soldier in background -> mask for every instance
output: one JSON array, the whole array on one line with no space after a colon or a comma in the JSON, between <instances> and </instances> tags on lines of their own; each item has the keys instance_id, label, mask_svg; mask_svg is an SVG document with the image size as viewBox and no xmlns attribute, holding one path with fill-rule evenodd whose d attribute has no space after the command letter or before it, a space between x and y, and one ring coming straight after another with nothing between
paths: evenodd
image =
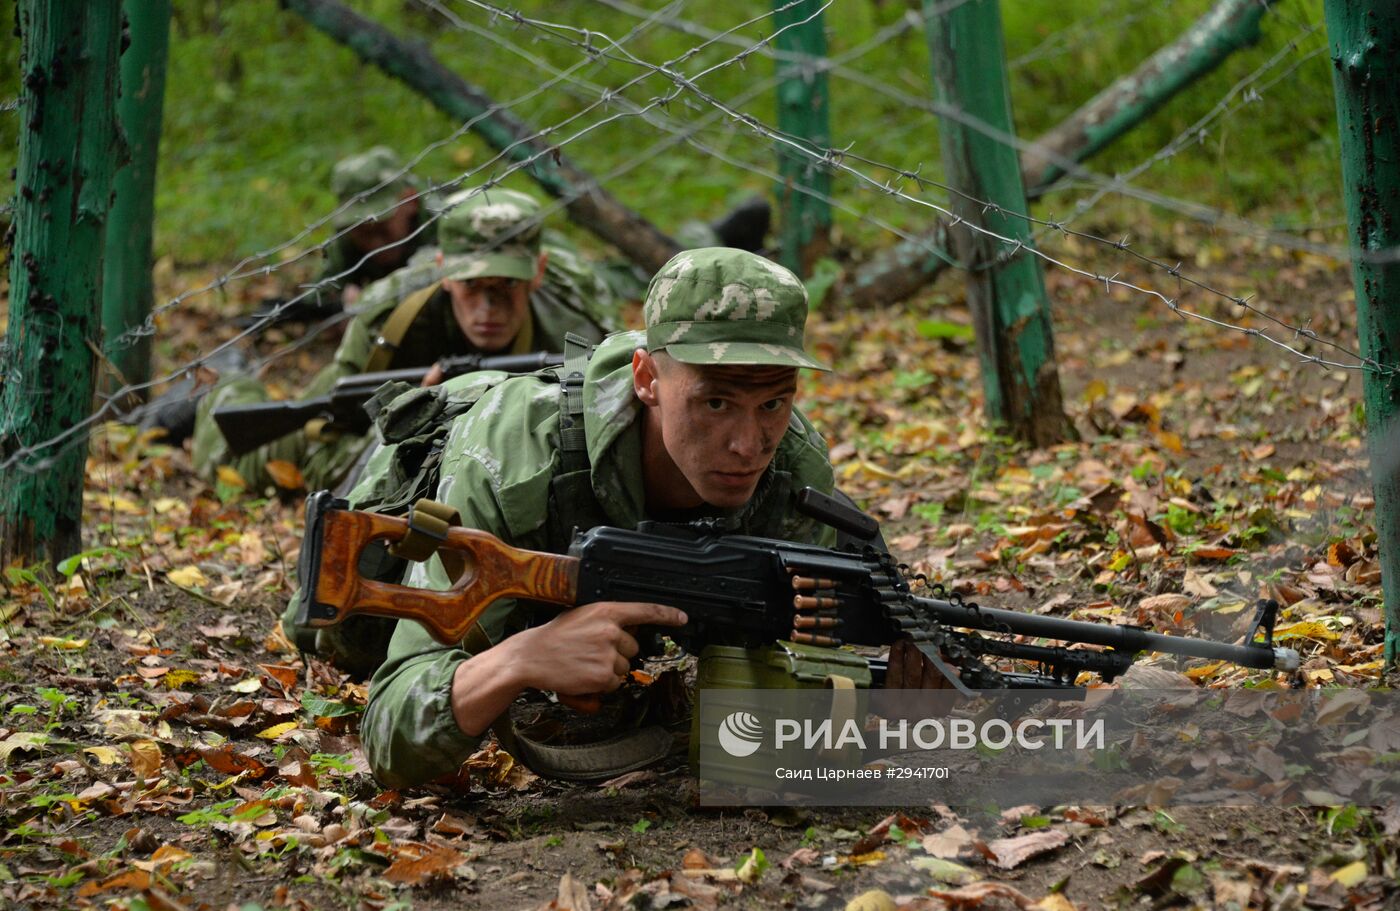
<instances>
[{"instance_id":1,"label":"soldier in background","mask_svg":"<svg viewBox=\"0 0 1400 911\"><path fill-rule=\"evenodd\" d=\"M360 298L334 358L307 386L302 397L324 395L343 376L411 367L429 368L442 358L456 355L561 352L564 335L570 331L593 343L616 328L611 294L585 261L568 251L541 244L541 208L534 198L509 189L466 190L447 200L436 226L439 246L427 266L413 263L369 286ZM267 470L269 460L287 461L299 467L307 489L331 487L346 476L370 442L371 435L324 437L312 427L235 458L210 413L221 405L266 401L268 392L257 379L244 375L224 379L199 403L194 434L195 469L212 481L220 465L232 465L253 489L262 489L274 480ZM430 371L426 383L433 384L440 378Z\"/></svg>"}]
</instances>

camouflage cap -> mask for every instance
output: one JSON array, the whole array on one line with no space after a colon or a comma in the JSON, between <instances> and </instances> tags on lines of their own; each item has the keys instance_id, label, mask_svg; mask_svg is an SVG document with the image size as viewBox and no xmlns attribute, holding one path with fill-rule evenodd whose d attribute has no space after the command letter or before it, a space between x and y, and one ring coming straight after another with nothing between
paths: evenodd
<instances>
[{"instance_id":1,"label":"camouflage cap","mask_svg":"<svg viewBox=\"0 0 1400 911\"><path fill-rule=\"evenodd\" d=\"M541 243L540 203L527 194L499 188L462 191L446 201L445 210L438 223L438 240L444 259L442 273L444 278L455 281L495 276L528 281L535 276Z\"/></svg>"},{"instance_id":2,"label":"camouflage cap","mask_svg":"<svg viewBox=\"0 0 1400 911\"><path fill-rule=\"evenodd\" d=\"M343 207L333 218L334 227L338 230L389 213L406 189L417 189L417 179L405 170L402 162L393 150L384 146L376 146L364 152L344 158L334 166L331 178L331 189Z\"/></svg>"},{"instance_id":3,"label":"camouflage cap","mask_svg":"<svg viewBox=\"0 0 1400 911\"><path fill-rule=\"evenodd\" d=\"M760 256L737 249L715 247L683 251L667 262L651 281L643 304L648 351L666 350L675 360L690 364L786 366L830 370L807 355L803 348L803 332L808 310L807 290L791 271Z\"/></svg>"}]
</instances>

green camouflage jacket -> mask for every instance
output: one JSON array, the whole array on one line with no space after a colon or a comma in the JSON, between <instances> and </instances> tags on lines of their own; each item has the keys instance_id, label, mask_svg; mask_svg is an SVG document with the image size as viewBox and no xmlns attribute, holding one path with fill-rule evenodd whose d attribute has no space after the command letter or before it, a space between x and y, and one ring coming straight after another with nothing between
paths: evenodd
<instances>
[{"instance_id":1,"label":"green camouflage jacket","mask_svg":"<svg viewBox=\"0 0 1400 911\"><path fill-rule=\"evenodd\" d=\"M584 415L588 468L563 473L559 442L560 386L550 378L537 376L510 378L492 388L449 429L436 499L459 510L464 525L485 530L518 547L559 553L567 550L572 529L606 524L631 529L646 517L640 465L641 435L631 369L632 351L645 345L644 333L632 332L611 336L596 350L585 375ZM399 622L386 661L374 677L360 735L370 764L381 782L394 787L421 783L455 771L480 742L458 729L451 710L450 693L455 666L470 655L463 647L440 646L418 623ZM832 545L833 531L795 512L795 493L806 485L829 493L834 482L823 439L797 411L753 499L736 517L739 533ZM533 623L530 606L503 598L482 614L481 629L493 643ZM437 557L411 568L406 584L437 590L448 588L448 579ZM352 504L374 495L378 478L393 457L388 448L379 451L350 497ZM475 380L467 375L448 384L468 388Z\"/></svg>"}]
</instances>

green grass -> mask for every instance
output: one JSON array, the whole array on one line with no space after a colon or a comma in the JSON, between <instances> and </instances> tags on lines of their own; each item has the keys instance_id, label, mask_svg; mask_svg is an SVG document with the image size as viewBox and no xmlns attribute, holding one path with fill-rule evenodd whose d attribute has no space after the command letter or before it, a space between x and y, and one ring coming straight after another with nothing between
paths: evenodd
<instances>
[{"instance_id":1,"label":"green grass","mask_svg":"<svg viewBox=\"0 0 1400 911\"><path fill-rule=\"evenodd\" d=\"M284 242L334 205L326 186L330 165L346 154L382 142L408 155L450 136L457 127L424 100L269 0L177 2L160 165L156 246L181 262L226 261ZM1342 219L1330 63L1323 53L1188 150L1143 175L1142 186L1286 226L1330 224ZM1057 0L1009 0L1003 3L1008 58L1039 57L1012 69L1012 92L1019 133L1030 138L1046 129L1179 32L1211 4L1206 0L1147 5L1103 0L1074 5ZM767 190L769 181L683 146L607 182L616 195L667 228L690 216L711 217L740 195ZM1090 163L1107 175L1129 169L1208 111L1226 90L1321 15L1321 0L1291 0L1264 20L1264 37ZM836 77L831 87L834 142L873 159L938 175L937 124L927 115ZM352 5L400 33L422 36L441 59L501 102L523 95L547 78L534 66L454 27L415 2L360 0ZM917 29L850 64L870 76L920 98L931 96L928 51ZM628 117L599 129L565 151L595 174L618 166L659 136L653 128ZM905 15L904 3L837 0L827 12L830 52L839 55ZM637 19L597 4L516 0L523 13L622 37ZM850 177L840 177L834 193L842 202L903 227L924 223L930 212L862 189ZM456 176L492 157L483 144L467 136L427 153L417 171L438 181ZM740 127L717 126L702 137L727 155L768 169L774 157L769 142ZM725 100L770 75L772 64L756 56L701 79L701 88ZM529 29L500 22L493 32L560 68L579 60L579 52ZM656 26L626 45L637 56L657 63L680 55L698 39ZM585 106L574 94L562 90L539 95L516 109L532 125L551 125ZM735 0L689 5L682 15L716 30L749 18L766 6ZM616 88L640 71L628 62L611 61L586 65L579 76ZM1133 232L1141 207L1111 207L1083 222L1104 231ZM0 44L0 102L18 96L17 40ZM16 164L20 116L0 113L0 174ZM865 246L890 242L890 236L842 213L837 220L846 239ZM727 46L702 52L683 66L690 73L735 53ZM774 92L766 91L745 109L768 123L774 122ZM627 93L641 104L669 86L652 76ZM1041 213L1066 213L1075 197L1056 192L1040 206ZM487 17L459 0L443 0L447 8L485 27ZM770 31L763 20L738 33L755 40ZM677 100L670 111L686 121L699 115ZM1304 43L1304 51L1322 44L1321 30Z\"/></svg>"}]
</instances>

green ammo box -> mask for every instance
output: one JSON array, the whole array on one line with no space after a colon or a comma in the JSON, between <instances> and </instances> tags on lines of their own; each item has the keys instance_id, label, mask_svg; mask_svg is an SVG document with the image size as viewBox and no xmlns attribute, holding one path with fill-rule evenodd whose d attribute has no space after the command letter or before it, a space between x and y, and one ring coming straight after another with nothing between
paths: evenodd
<instances>
[{"instance_id":1,"label":"green ammo box","mask_svg":"<svg viewBox=\"0 0 1400 911\"><path fill-rule=\"evenodd\" d=\"M803 689L824 689L830 676L848 677L858 689L869 689L872 679L866 658L837 649L780 641L771 646L755 649L724 646L707 646L698 659L696 687L696 709L692 718L689 758L692 771L698 769L699 749L701 740L699 694L706 690Z\"/></svg>"}]
</instances>

